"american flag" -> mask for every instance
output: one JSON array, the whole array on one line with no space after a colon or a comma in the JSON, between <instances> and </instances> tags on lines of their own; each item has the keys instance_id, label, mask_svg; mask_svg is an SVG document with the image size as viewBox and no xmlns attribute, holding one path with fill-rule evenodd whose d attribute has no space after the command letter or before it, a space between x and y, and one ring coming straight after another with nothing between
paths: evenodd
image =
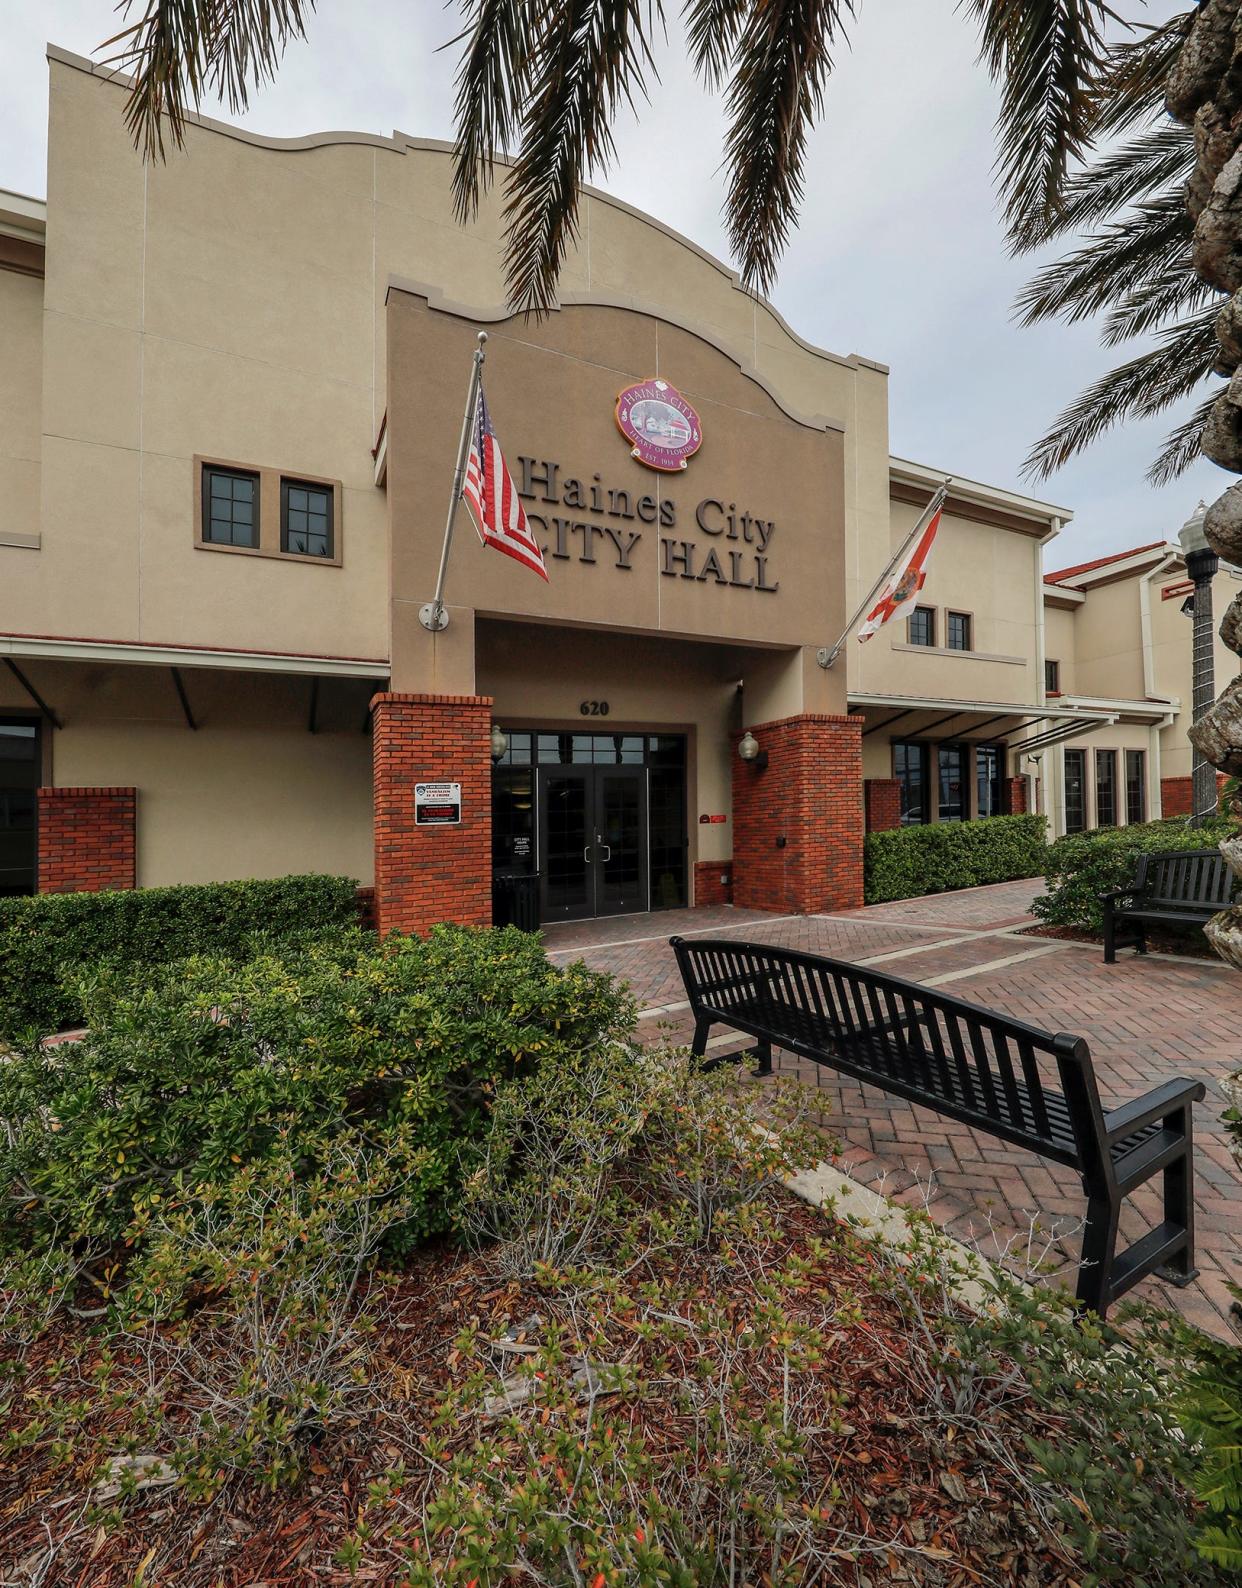
<instances>
[{"instance_id":1,"label":"american flag","mask_svg":"<svg viewBox=\"0 0 1242 1588\"><path fill-rule=\"evenodd\" d=\"M463 490L483 543L507 554L539 574L546 581L548 577L541 550L530 530L516 489L491 422L486 400L480 383L474 425Z\"/></svg>"}]
</instances>

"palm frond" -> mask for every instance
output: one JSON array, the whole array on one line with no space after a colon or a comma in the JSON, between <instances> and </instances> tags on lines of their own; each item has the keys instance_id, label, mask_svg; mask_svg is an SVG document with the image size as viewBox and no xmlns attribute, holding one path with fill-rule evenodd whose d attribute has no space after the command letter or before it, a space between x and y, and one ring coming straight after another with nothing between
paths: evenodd
<instances>
[{"instance_id":1,"label":"palm frond","mask_svg":"<svg viewBox=\"0 0 1242 1588\"><path fill-rule=\"evenodd\" d=\"M1059 235L1096 224L1127 204L1139 201L1172 184L1182 184L1189 178L1195 163L1194 136L1192 130L1170 120L1153 126L1126 143L1110 149L1067 179L1060 209L1051 217L1039 222L1035 217L1013 242L1014 252L1028 251Z\"/></svg>"},{"instance_id":2,"label":"palm frond","mask_svg":"<svg viewBox=\"0 0 1242 1588\"><path fill-rule=\"evenodd\" d=\"M1156 26L1136 25L1139 37L1118 42L1109 47L1104 74L1099 83L1091 130L1094 136L1102 138L1120 134L1139 121L1148 122L1163 115L1166 83L1171 69L1188 35L1196 14L1193 7Z\"/></svg>"},{"instance_id":3,"label":"palm frond","mask_svg":"<svg viewBox=\"0 0 1242 1588\"><path fill-rule=\"evenodd\" d=\"M1059 417L1047 434L1032 449L1023 466L1023 474L1040 479L1047 477L1125 417L1148 418L1189 394L1211 373L1217 352L1215 329L1216 311L1214 307L1193 318L1168 327L1160 333L1158 346L1111 370L1083 392Z\"/></svg>"},{"instance_id":4,"label":"palm frond","mask_svg":"<svg viewBox=\"0 0 1242 1588\"><path fill-rule=\"evenodd\" d=\"M726 78L741 32L749 0L687 0L684 9L690 52L696 71L711 88L718 89Z\"/></svg>"},{"instance_id":5,"label":"palm frond","mask_svg":"<svg viewBox=\"0 0 1242 1588\"><path fill-rule=\"evenodd\" d=\"M803 171L809 126L822 109L824 86L833 66L831 47L854 12L853 0L764 0L753 5L735 50L734 69L727 96L726 162L729 175L726 214L731 245L747 286L762 292L771 288L781 252L795 223L803 194Z\"/></svg>"},{"instance_id":6,"label":"palm frond","mask_svg":"<svg viewBox=\"0 0 1242 1588\"><path fill-rule=\"evenodd\" d=\"M468 0L465 29L444 48L465 43L456 79L455 123L456 127L452 184L454 214L465 222L476 214L481 193L492 184L496 158L513 148L528 82L532 49L543 9L529 0Z\"/></svg>"},{"instance_id":7,"label":"palm frond","mask_svg":"<svg viewBox=\"0 0 1242 1588\"><path fill-rule=\"evenodd\" d=\"M1070 163L1082 157L1089 145L1097 82L1108 62L1104 30L1107 20L1119 20L1104 0L962 0L969 14L980 22L982 59L1002 85L1002 101L998 119L999 147L996 164L1009 234L1017 241L1032 230L1049 225L1058 212Z\"/></svg>"},{"instance_id":8,"label":"palm frond","mask_svg":"<svg viewBox=\"0 0 1242 1588\"><path fill-rule=\"evenodd\" d=\"M644 73L655 68L647 35L664 19L657 0L555 0L545 7L525 69L530 79L521 121L521 148L506 181L506 264L511 302L526 314L544 314L553 306L556 283L567 252L577 236L580 183L595 170L606 168L615 150L610 125L619 106L645 94Z\"/></svg>"},{"instance_id":9,"label":"palm frond","mask_svg":"<svg viewBox=\"0 0 1242 1588\"><path fill-rule=\"evenodd\" d=\"M1159 488L1173 482L1201 457L1201 440L1208 417L1223 387L1208 396L1184 423L1175 428L1166 439L1164 445L1146 473L1146 479L1154 486Z\"/></svg>"},{"instance_id":10,"label":"palm frond","mask_svg":"<svg viewBox=\"0 0 1242 1588\"><path fill-rule=\"evenodd\" d=\"M1221 295L1180 264L1175 264L1167 273L1126 294L1107 314L1101 334L1101 343L1107 347L1114 347L1135 336L1152 333L1174 317L1193 314L1209 303L1218 303Z\"/></svg>"},{"instance_id":11,"label":"palm frond","mask_svg":"<svg viewBox=\"0 0 1242 1588\"><path fill-rule=\"evenodd\" d=\"M1056 316L1072 324L1113 306L1118 299L1168 279L1179 268L1189 271L1192 226L1181 191L1174 189L1136 206L1118 221L1087 238L1081 247L1042 268L1020 292L1014 304L1021 324L1028 326Z\"/></svg>"},{"instance_id":12,"label":"palm frond","mask_svg":"<svg viewBox=\"0 0 1242 1588\"><path fill-rule=\"evenodd\" d=\"M124 112L126 124L145 158L164 158L164 126L178 147L182 146L187 115L198 108L205 88L221 94L234 114L246 110L251 90L271 78L289 41L305 36L305 22L316 0L146 0L141 17L99 46L101 50L119 46L103 63L133 76ZM122 15L127 22L140 0L123 0Z\"/></svg>"}]
</instances>

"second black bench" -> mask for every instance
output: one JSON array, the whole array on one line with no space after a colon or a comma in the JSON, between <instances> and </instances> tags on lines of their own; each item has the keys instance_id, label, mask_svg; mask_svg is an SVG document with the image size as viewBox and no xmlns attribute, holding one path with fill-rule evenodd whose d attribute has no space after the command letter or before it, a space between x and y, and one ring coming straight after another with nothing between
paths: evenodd
<instances>
[{"instance_id":1,"label":"second black bench","mask_svg":"<svg viewBox=\"0 0 1242 1588\"><path fill-rule=\"evenodd\" d=\"M841 961L754 943L673 937L673 945L695 1021L693 1052L703 1056L712 1025L725 1025L756 1038L760 1073L770 1072L773 1047L782 1048L1075 1169L1081 1175L1088 1204L1076 1296L1081 1306L1101 1314L1139 1280L1156 1271L1180 1286L1194 1278L1192 1105L1206 1094L1203 1083L1179 1078L1106 1112L1100 1100L1088 1045L1080 1036L1050 1032L908 981ZM1118 1218L1126 1196L1159 1173L1163 1173L1163 1222L1118 1253Z\"/></svg>"},{"instance_id":2,"label":"second black bench","mask_svg":"<svg viewBox=\"0 0 1242 1588\"><path fill-rule=\"evenodd\" d=\"M1233 904L1237 881L1218 848L1140 854L1132 883L1100 896L1104 911L1103 927L1105 963L1115 963L1117 947L1132 946L1141 954L1147 953L1146 924L1203 926L1216 913Z\"/></svg>"}]
</instances>

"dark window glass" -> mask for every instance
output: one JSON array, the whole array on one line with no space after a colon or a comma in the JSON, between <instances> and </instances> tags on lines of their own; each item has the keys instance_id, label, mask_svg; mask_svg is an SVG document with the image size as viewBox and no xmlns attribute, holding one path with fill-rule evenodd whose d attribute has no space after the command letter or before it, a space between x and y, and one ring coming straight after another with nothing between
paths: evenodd
<instances>
[{"instance_id":1,"label":"dark window glass","mask_svg":"<svg viewBox=\"0 0 1242 1588\"><path fill-rule=\"evenodd\" d=\"M908 620L908 640L910 644L931 647L935 645L935 636L934 609L929 607L915 607Z\"/></svg>"},{"instance_id":2,"label":"dark window glass","mask_svg":"<svg viewBox=\"0 0 1242 1588\"><path fill-rule=\"evenodd\" d=\"M1064 754L1065 805L1066 832L1072 833L1084 831L1086 824L1085 793L1086 774L1084 751L1065 749Z\"/></svg>"},{"instance_id":3,"label":"dark window glass","mask_svg":"<svg viewBox=\"0 0 1242 1588\"><path fill-rule=\"evenodd\" d=\"M1126 776L1126 818L1128 824L1143 823L1146 819L1146 794L1145 751L1127 750L1125 754Z\"/></svg>"},{"instance_id":4,"label":"dark window glass","mask_svg":"<svg viewBox=\"0 0 1242 1588\"><path fill-rule=\"evenodd\" d=\"M497 764L501 767L530 765L532 756L532 734L528 731L510 731L506 730L508 744L505 754Z\"/></svg>"},{"instance_id":5,"label":"dark window glass","mask_svg":"<svg viewBox=\"0 0 1242 1588\"><path fill-rule=\"evenodd\" d=\"M682 907L687 903L687 842L684 774L680 768L654 768L650 771L648 830L650 857L650 905L653 910Z\"/></svg>"},{"instance_id":6,"label":"dark window glass","mask_svg":"<svg viewBox=\"0 0 1242 1588\"><path fill-rule=\"evenodd\" d=\"M0 722L0 895L34 893L36 881L36 790L41 781L40 729L36 722Z\"/></svg>"},{"instance_id":7,"label":"dark window glass","mask_svg":"<svg viewBox=\"0 0 1242 1588\"><path fill-rule=\"evenodd\" d=\"M206 466L203 470L202 536L204 541L213 544L252 548L259 547L259 483L257 474Z\"/></svg>"},{"instance_id":8,"label":"dark window glass","mask_svg":"<svg viewBox=\"0 0 1242 1588\"><path fill-rule=\"evenodd\" d=\"M925 745L916 743L894 743L893 748L894 774L900 789L901 824L906 825L924 824L928 819L927 804L927 773L928 759Z\"/></svg>"},{"instance_id":9,"label":"dark window glass","mask_svg":"<svg viewBox=\"0 0 1242 1588\"><path fill-rule=\"evenodd\" d=\"M977 816L981 818L995 816L1002 813L1003 750L997 745L978 745L976 749Z\"/></svg>"},{"instance_id":10,"label":"dark window glass","mask_svg":"<svg viewBox=\"0 0 1242 1588\"><path fill-rule=\"evenodd\" d=\"M1055 694L1060 691L1059 676L1059 661L1052 659L1046 659L1044 664L1045 684L1045 691L1049 694Z\"/></svg>"},{"instance_id":11,"label":"dark window glass","mask_svg":"<svg viewBox=\"0 0 1242 1588\"><path fill-rule=\"evenodd\" d=\"M534 770L529 767L507 767L502 762L493 775L492 826L493 865L498 869L531 872L535 869L535 833Z\"/></svg>"},{"instance_id":12,"label":"dark window glass","mask_svg":"<svg viewBox=\"0 0 1242 1588\"><path fill-rule=\"evenodd\" d=\"M943 745L938 748L938 764L939 798L938 812L940 821L961 821L965 815L964 804L966 796L965 751L962 745Z\"/></svg>"},{"instance_id":13,"label":"dark window glass","mask_svg":"<svg viewBox=\"0 0 1242 1588\"><path fill-rule=\"evenodd\" d=\"M1096 827L1111 827L1116 825L1116 752L1112 750L1096 750Z\"/></svg>"},{"instance_id":14,"label":"dark window glass","mask_svg":"<svg viewBox=\"0 0 1242 1588\"><path fill-rule=\"evenodd\" d=\"M281 550L286 553L329 558L333 556L333 492L331 487L319 486L284 478L281 484Z\"/></svg>"},{"instance_id":15,"label":"dark window glass","mask_svg":"<svg viewBox=\"0 0 1242 1588\"><path fill-rule=\"evenodd\" d=\"M971 627L971 618L969 614L950 612L947 618L947 648L963 651L972 650Z\"/></svg>"}]
</instances>

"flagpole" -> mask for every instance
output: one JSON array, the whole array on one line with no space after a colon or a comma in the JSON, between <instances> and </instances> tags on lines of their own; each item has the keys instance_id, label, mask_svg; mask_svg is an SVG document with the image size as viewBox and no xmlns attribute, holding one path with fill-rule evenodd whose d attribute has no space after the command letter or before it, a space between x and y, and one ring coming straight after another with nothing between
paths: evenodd
<instances>
[{"instance_id":1,"label":"flagpole","mask_svg":"<svg viewBox=\"0 0 1242 1588\"><path fill-rule=\"evenodd\" d=\"M854 612L835 644L830 648L822 648L817 651L816 658L819 665L826 670L832 667L850 634L907 551L926 527L937 509L943 507L953 477L947 477L934 494L904 542L885 567L865 598Z\"/></svg>"},{"instance_id":2,"label":"flagpole","mask_svg":"<svg viewBox=\"0 0 1242 1588\"><path fill-rule=\"evenodd\" d=\"M432 601L420 607L419 622L432 633L441 632L448 627L449 615L442 600L456 517L462 495L472 422L476 421L478 395L488 333L479 331L467 396L434 596Z\"/></svg>"}]
</instances>

